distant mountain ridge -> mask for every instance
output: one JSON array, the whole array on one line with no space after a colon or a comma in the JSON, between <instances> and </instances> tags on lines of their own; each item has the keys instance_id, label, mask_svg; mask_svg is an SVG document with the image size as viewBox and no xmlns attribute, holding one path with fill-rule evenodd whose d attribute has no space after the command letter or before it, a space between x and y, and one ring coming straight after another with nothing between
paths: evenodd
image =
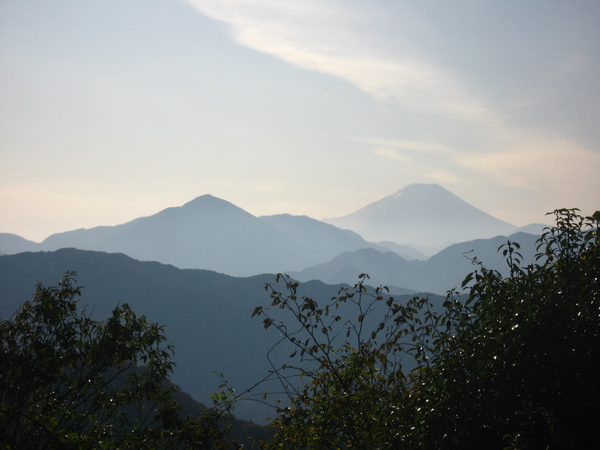
<instances>
[{"instance_id":1,"label":"distant mountain ridge","mask_svg":"<svg viewBox=\"0 0 600 450\"><path fill-rule=\"evenodd\" d=\"M413 259L424 256L412 249L384 242L378 243L367 242L358 234L350 230L344 230L329 224L311 218L307 216L295 216L287 214L260 216L259 219L269 226L281 233L300 246L313 257L325 261L332 254L336 255L346 251L367 248L372 248L383 251L391 249L406 259Z\"/></svg>"},{"instance_id":2,"label":"distant mountain ridge","mask_svg":"<svg viewBox=\"0 0 600 450\"><path fill-rule=\"evenodd\" d=\"M509 271L505 260L498 248L509 241L519 243L523 264L534 263L535 261L537 235L519 232L509 236L497 236L493 238L473 240L451 245L424 261L407 261L396 253L379 251L375 249L363 249L342 254L325 263L309 267L289 274L299 281L319 280L329 284L352 283L360 273L370 274L371 285L385 285L391 287L402 288L404 292L429 292L443 296L448 290L458 287L466 275L476 269L472 262L475 257L487 268L496 270L507 276Z\"/></svg>"},{"instance_id":3,"label":"distant mountain ridge","mask_svg":"<svg viewBox=\"0 0 600 450\"><path fill-rule=\"evenodd\" d=\"M167 208L155 214L115 226L100 226L89 229L79 229L51 235L39 244L8 233L0 233L0 254L12 254L24 251L49 251L64 248L74 248L125 254L142 261L156 261L182 268L194 268L211 270L235 276L250 276L264 273L295 272L327 262L341 254L369 248L382 252L391 251L406 260L425 260L450 243L509 234L515 227L499 220L470 205L439 185L410 185L343 218L330 219L328 223L307 217L284 214L256 217L235 205L210 195L200 196L181 206ZM418 248L401 244L411 241L417 243ZM365 240L361 233L370 236L371 241Z\"/></svg>"},{"instance_id":4,"label":"distant mountain ridge","mask_svg":"<svg viewBox=\"0 0 600 450\"><path fill-rule=\"evenodd\" d=\"M438 247L479 238L487 238L499 235L506 235L516 230L516 226L500 220L476 208L437 184L411 184L398 191L343 217L324 219L324 222L332 224L341 228L353 230L369 241L392 241L399 244L432 246Z\"/></svg>"},{"instance_id":5,"label":"distant mountain ridge","mask_svg":"<svg viewBox=\"0 0 600 450\"><path fill-rule=\"evenodd\" d=\"M175 360L177 364L172 380L201 402L210 404L209 394L217 390L221 381L213 371L222 372L235 387L242 390L263 378L271 367L267 359L267 352L278 338L276 334L265 331L260 319L250 319L254 306L270 304L271 300L264 288L265 283L276 281L274 275L259 275L252 277L233 277L206 270L182 269L155 262L141 262L121 254L69 249L48 252L30 252L0 256L0 317L9 318L26 299L31 299L38 281L47 286L56 285L66 270L78 271L78 282L82 287L82 305L88 305L93 319L104 320L118 303L128 303L136 313L146 315L148 320L163 324L168 341L175 345ZM327 300L338 294L340 287L315 281L301 284L298 295L307 295L319 301ZM254 408L259 404L252 402L238 405L235 410L236 416L261 421L273 412Z\"/></svg>"},{"instance_id":6,"label":"distant mountain ridge","mask_svg":"<svg viewBox=\"0 0 600 450\"><path fill-rule=\"evenodd\" d=\"M287 238L242 209L228 202L209 195L203 195L181 206L168 208L148 217L139 218L125 224L112 227L101 227L52 235L42 242L42 250L53 250L68 247L124 253L136 259L144 261L158 261L182 268L202 268L235 275L247 276L277 270L271 263L275 260L287 265L289 256L296 253L294 246Z\"/></svg>"},{"instance_id":7,"label":"distant mountain ridge","mask_svg":"<svg viewBox=\"0 0 600 450\"><path fill-rule=\"evenodd\" d=\"M227 201L206 194L178 207L167 208L151 216L138 218L124 224L75 230L51 235L39 245L15 235L0 234L0 253L12 254L22 251L50 251L62 248L74 248L125 254L141 261L157 261L183 268L194 268L211 270L236 276L249 276L265 273L275 273L296 270L326 261L340 253L368 247L383 249L387 247L367 242L355 232L341 229L305 216L284 215L256 217Z\"/></svg>"},{"instance_id":8,"label":"distant mountain ridge","mask_svg":"<svg viewBox=\"0 0 600 450\"><path fill-rule=\"evenodd\" d=\"M23 237L10 233L0 233L0 254L13 254L22 252L27 251L35 251L40 249L40 244L23 238Z\"/></svg>"}]
</instances>

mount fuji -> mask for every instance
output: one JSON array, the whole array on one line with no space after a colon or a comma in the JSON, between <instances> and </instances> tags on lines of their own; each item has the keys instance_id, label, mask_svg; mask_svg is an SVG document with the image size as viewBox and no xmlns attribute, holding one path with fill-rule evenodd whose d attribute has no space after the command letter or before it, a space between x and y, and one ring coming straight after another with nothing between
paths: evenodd
<instances>
[{"instance_id":1,"label":"mount fuji","mask_svg":"<svg viewBox=\"0 0 600 450\"><path fill-rule=\"evenodd\" d=\"M466 202L446 189L436 184L411 184L398 191L343 217L324 219L323 221L344 229L348 229L356 232L368 241L390 241L405 245L439 247L479 238L489 238L499 235L507 235L515 231L517 227L492 216Z\"/></svg>"}]
</instances>

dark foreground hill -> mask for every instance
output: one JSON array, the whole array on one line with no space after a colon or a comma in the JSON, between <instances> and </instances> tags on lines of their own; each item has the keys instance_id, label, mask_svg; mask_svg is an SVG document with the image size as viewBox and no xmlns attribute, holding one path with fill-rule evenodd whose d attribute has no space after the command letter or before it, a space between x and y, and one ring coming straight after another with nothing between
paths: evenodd
<instances>
[{"instance_id":1,"label":"dark foreground hill","mask_svg":"<svg viewBox=\"0 0 600 450\"><path fill-rule=\"evenodd\" d=\"M210 404L210 393L216 391L221 381L214 372L221 372L239 392L265 376L270 366L265 355L277 338L264 330L259 320L249 318L255 306L269 304L269 299L264 289L265 283L274 281L274 275L262 275L245 278L237 278L204 270L182 269L154 262L140 262L124 255L72 249L0 256L0 316L9 317L26 298L31 300L37 280L46 285L56 285L66 270L77 270L79 284L84 286L82 303L87 304L95 319L104 319L118 303L128 303L136 313L146 315L148 319L164 325L166 337L175 345L175 360L177 364L172 380L204 404ZM302 285L299 293L318 299L329 299L338 294L339 286L326 285L321 282L311 282ZM261 422L272 411L258 408L256 403L241 403L234 413L243 418Z\"/></svg>"},{"instance_id":2,"label":"dark foreground hill","mask_svg":"<svg viewBox=\"0 0 600 450\"><path fill-rule=\"evenodd\" d=\"M136 313L146 315L148 319L165 325L165 334L175 346L177 367L172 380L202 403L210 404L209 394L217 389L221 381L212 371L223 372L235 386L245 387L247 382L259 379L266 369L264 357L271 343L271 337L264 333L259 322L250 319L252 308L265 302L264 283L274 279L269 275L246 278L236 278L201 270L184 270L154 262L140 262L124 255L69 249L64 249L53 252L24 253L0 257L0 314L4 317L10 316L24 299L32 298L35 283L39 281L46 285L55 285L66 270L77 270L79 284L84 286L82 303L89 305L95 319L104 319L118 303L128 303Z\"/></svg>"}]
</instances>

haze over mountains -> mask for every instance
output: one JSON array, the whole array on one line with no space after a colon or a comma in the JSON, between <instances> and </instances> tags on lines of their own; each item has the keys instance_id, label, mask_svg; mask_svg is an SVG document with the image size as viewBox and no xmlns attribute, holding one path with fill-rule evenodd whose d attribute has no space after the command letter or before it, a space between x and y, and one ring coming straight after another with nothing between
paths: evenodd
<instances>
[{"instance_id":1,"label":"haze over mountains","mask_svg":"<svg viewBox=\"0 0 600 450\"><path fill-rule=\"evenodd\" d=\"M35 283L56 284L65 270L77 270L85 290L85 300L99 316L104 316L119 302L128 302L137 312L166 325L167 336L177 345L177 370L174 381L204 403L218 382L212 371L221 371L239 387L257 381L269 367L263 357L272 344L272 337L249 317L254 306L269 303L262 286L274 280L274 273L287 272L302 283L303 292L321 300L337 295L340 283L355 284L359 273L371 274L370 285L389 285L396 296L421 292L444 295L447 290L459 286L463 278L474 269L471 260L475 255L491 269L504 270L505 264L497 248L508 240L519 241L524 261L533 261L535 235L523 233L499 236L501 229L510 232L515 228L472 207L437 185L412 185L394 194L339 220L346 226L358 224L379 242L369 242L355 232L304 216L278 215L257 217L226 201L209 195L199 197L179 207L168 208L153 215L136 219L124 224L69 231L50 236L41 243L28 241L17 235L0 232L0 266L0 317L10 316L24 299L31 298ZM485 239L469 239L449 246L429 258L413 248L401 244L410 240L437 245L470 233ZM393 242L380 230L394 231L404 230L407 238ZM240 417L257 419L259 412L241 410ZM537 224L527 231L540 231Z\"/></svg>"},{"instance_id":2,"label":"haze over mountains","mask_svg":"<svg viewBox=\"0 0 600 450\"><path fill-rule=\"evenodd\" d=\"M492 237L498 235L505 235L515 231L517 227L494 217L474 207L437 184L412 184L357 211L342 217L326 219L324 221L342 228L351 229L369 241L392 241L399 244L435 247L447 246L454 243L480 238Z\"/></svg>"},{"instance_id":3,"label":"haze over mountains","mask_svg":"<svg viewBox=\"0 0 600 450\"><path fill-rule=\"evenodd\" d=\"M515 231L516 227L499 220L473 207L438 185L409 185L397 193L373 203L352 214L325 223L305 216L278 215L257 217L226 201L209 195L201 196L179 207L168 208L153 215L136 219L121 225L80 229L51 235L40 244L25 240L16 235L0 234L0 253L13 254L22 251L45 251L71 247L82 249L124 253L138 260L153 260L183 268L195 268L213 270L235 276L250 276L254 274L299 271L311 266L325 263L343 253L369 248L381 251L393 251L405 260L424 259L428 256L409 246L400 244L411 242L424 246L439 246L481 237L490 237ZM359 233L366 234L375 243L365 240Z\"/></svg>"},{"instance_id":4,"label":"haze over mountains","mask_svg":"<svg viewBox=\"0 0 600 450\"><path fill-rule=\"evenodd\" d=\"M305 268L301 271L289 273L298 281L318 280L331 284L347 283L351 284L356 282L356 276L360 273L370 274L370 284L374 286L382 285L393 286L396 292L409 293L433 293L444 296L448 290L458 287L466 275L477 268L474 264L474 258L483 263L486 268L496 270L507 276L509 271L505 260L498 248L510 241L520 244L519 252L524 263L531 263L535 262L537 235L519 232L509 236L498 236L487 239L479 239L451 245L424 261L414 260L409 262L393 252L383 252L368 248L344 253L325 263Z\"/></svg>"},{"instance_id":5,"label":"haze over mountains","mask_svg":"<svg viewBox=\"0 0 600 450\"><path fill-rule=\"evenodd\" d=\"M31 252L0 256L0 317L9 318L24 300L32 298L35 284L38 280L47 286L56 285L66 270L77 270L79 284L84 287L82 305L88 305L93 318L97 320L105 320L118 303L128 303L136 313L146 315L148 320L164 325L167 338L176 348L174 381L195 398L206 404L211 404L209 394L217 390L221 381L213 371L224 373L237 389L244 388L263 377L269 368L266 353L273 343L274 335L266 332L259 321L250 318L254 306L267 304L269 299L263 288L265 283L275 281L272 275L238 278L203 270L185 270L154 262L140 262L124 255L71 249L63 249L51 252ZM319 298L329 298L337 293L337 288L316 282L303 285L302 291ZM236 412L247 418L256 418L253 413L244 414L242 410Z\"/></svg>"},{"instance_id":6,"label":"haze over mountains","mask_svg":"<svg viewBox=\"0 0 600 450\"><path fill-rule=\"evenodd\" d=\"M278 215L258 218L228 202L205 194L179 207L168 208L152 216L140 218L121 225L96 227L91 229L81 229L50 235L40 245L9 234L0 235L0 253L12 254L20 251L51 250L72 247L82 249L124 253L139 260L159 261L182 268L197 268L211 270L236 276L249 276L266 272L275 273L285 270L298 270L310 265L325 261L344 251L367 247L384 248L367 242L355 233L303 216Z\"/></svg>"}]
</instances>

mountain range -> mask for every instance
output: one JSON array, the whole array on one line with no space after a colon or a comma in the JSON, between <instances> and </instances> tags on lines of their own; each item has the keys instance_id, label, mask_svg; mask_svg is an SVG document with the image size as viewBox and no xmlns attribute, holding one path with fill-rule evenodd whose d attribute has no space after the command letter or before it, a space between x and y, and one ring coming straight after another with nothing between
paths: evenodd
<instances>
[{"instance_id":1,"label":"mountain range","mask_svg":"<svg viewBox=\"0 0 600 450\"><path fill-rule=\"evenodd\" d=\"M39 244L25 240L16 235L0 234L0 253L13 254L22 251L46 251L72 247L82 249L124 253L138 260L157 261L183 268L196 268L212 270L237 276L247 276L291 270L298 270L306 266L326 261L344 251L368 247L382 249L386 247L367 242L357 234L348 230L343 230L308 217L283 215L256 217L227 201L205 194L179 207L168 208L152 216L139 218L118 226L101 226L89 229L80 229L51 235Z\"/></svg>"},{"instance_id":2,"label":"mountain range","mask_svg":"<svg viewBox=\"0 0 600 450\"><path fill-rule=\"evenodd\" d=\"M298 281L320 280L331 284L355 282L357 274L366 273L370 275L370 284L376 286L380 285L393 286L396 292L409 293L432 293L443 295L448 291L459 286L466 275L476 269L476 261L481 262L486 268L496 270L505 276L509 273L508 265L498 248L510 241L520 244L519 252L522 256L522 262L526 264L535 262L537 235L519 232L509 236L498 236L487 239L479 239L451 245L424 261L416 260L408 261L397 254L389 251L384 252L369 248L346 252L335 257L328 262L309 267L297 272L289 272Z\"/></svg>"},{"instance_id":3,"label":"mountain range","mask_svg":"<svg viewBox=\"0 0 600 450\"><path fill-rule=\"evenodd\" d=\"M48 251L71 247L80 249L123 253L141 261L157 261L179 267L211 270L235 276L250 276L263 273L294 272L325 263L342 254L369 248L382 252L391 251L405 260L426 260L429 255L401 243L410 241L427 242L433 246L439 246L441 242L460 242L478 237L492 237L517 229L469 205L438 185L410 185L397 193L372 204L344 218L331 219L337 226L307 217L285 214L257 217L226 201L209 195L203 195L179 207L168 208L148 217L142 217L120 225L81 229L53 234L39 244L11 234L0 233L0 253L13 254L25 251ZM373 243L364 239L357 230L377 240ZM353 218L359 217L362 225L358 226ZM353 231L339 226L355 227ZM389 230L388 234L376 230Z\"/></svg>"},{"instance_id":4,"label":"mountain range","mask_svg":"<svg viewBox=\"0 0 600 450\"><path fill-rule=\"evenodd\" d=\"M446 290L459 286L463 278L474 269L472 260L475 255L489 268L503 270L505 264L497 248L509 240L519 241L525 262L533 262L535 235L526 233L499 236L494 233L501 229L512 230L516 228L456 200L440 186L411 185L398 193L366 207L360 215L368 225L378 219L390 223L389 229L404 227L406 239L391 241L391 235L369 235L377 242L369 242L356 232L303 216L285 214L257 217L226 201L209 195L199 197L179 207L168 208L153 215L136 219L121 225L75 230L54 234L38 244L7 232L0 235L0 281L0 317L10 317L24 299L31 299L37 280L47 285L56 284L66 270L76 270L84 290L84 300L96 318L107 317L116 304L127 301L137 313L165 325L168 338L176 345L177 365L173 380L200 401L209 403L209 393L217 389L220 381L212 371L222 372L235 387L243 388L263 377L270 367L265 355L274 343L274 336L264 331L259 321L249 320L254 307L270 303L263 285L274 280L273 273L287 272L302 283L302 295L323 300L336 296L342 283L354 285L360 272L371 274L370 285L389 285L395 296L411 296L423 291L441 302ZM416 231L407 225L404 216L412 215L414 223L421 225L423 235L438 236L429 243L434 245L459 238L456 224L461 221L466 230L486 238L470 239L450 245L430 257L403 243L413 241ZM240 417L259 421L272 412L245 404L235 411ZM428 212L416 213L417 198ZM534 225L526 230L535 233L542 226ZM439 231L446 228L454 232L454 237ZM438 206L448 198L450 208Z\"/></svg>"},{"instance_id":5,"label":"mountain range","mask_svg":"<svg viewBox=\"0 0 600 450\"><path fill-rule=\"evenodd\" d=\"M277 333L264 329L260 319L250 319L255 306L270 304L269 294L264 290L265 284L276 281L274 275L260 275L246 278L234 277L207 270L183 269L155 262L141 262L122 254L79 250L70 248L49 252L29 252L0 256L0 317L9 318L25 300L33 297L36 281L48 286L56 285L65 271L77 271L78 284L83 286L81 304L86 305L95 320L106 319L117 304L128 303L137 314L145 314L148 320L165 326L165 335L175 346L175 361L177 365L172 380L202 403L211 404L210 393L219 389L221 381L215 372L222 373L240 393L265 376L271 367L266 354L279 338ZM318 301L325 301L338 294L340 287L315 281L302 284L297 295L307 295ZM261 423L273 411L260 407L259 403L246 402L236 407L235 416ZM285 350L270 356L275 361L292 353Z\"/></svg>"},{"instance_id":6,"label":"mountain range","mask_svg":"<svg viewBox=\"0 0 600 450\"><path fill-rule=\"evenodd\" d=\"M169 341L175 344L177 368L172 379L199 401L210 404L209 393L218 389L221 382L214 372L222 373L238 390L247 388L267 374L271 367L266 354L278 338L265 330L259 320L250 320L254 306L270 304L270 299L263 287L274 280L275 275L265 274L248 277L234 277L207 270L183 269L156 262L142 262L120 253L110 253L69 248L53 251L26 252L0 256L0 317L9 318L24 300L32 298L35 284L55 285L65 271L77 270L79 283L84 286L82 303L88 305L95 319L105 319L118 303L127 302L137 314L145 314L149 320L163 324ZM453 245L425 261L409 261L393 252L367 248L341 254L325 264L291 274L301 283L297 296L310 296L320 302L328 300L337 295L342 284L356 284L358 273L368 272L372 277L368 284L374 285L385 284L391 287L391 294L400 299L409 298L421 291L441 305L445 291L458 286L467 274L476 268L471 261L474 255L484 261L487 267L502 269L506 264L496 250L510 238L496 237ZM238 417L262 423L272 411L253 403L243 403L235 410ZM535 235L521 233L509 237L520 242L524 260L533 260ZM289 354L284 351L270 356L274 361Z\"/></svg>"}]
</instances>

